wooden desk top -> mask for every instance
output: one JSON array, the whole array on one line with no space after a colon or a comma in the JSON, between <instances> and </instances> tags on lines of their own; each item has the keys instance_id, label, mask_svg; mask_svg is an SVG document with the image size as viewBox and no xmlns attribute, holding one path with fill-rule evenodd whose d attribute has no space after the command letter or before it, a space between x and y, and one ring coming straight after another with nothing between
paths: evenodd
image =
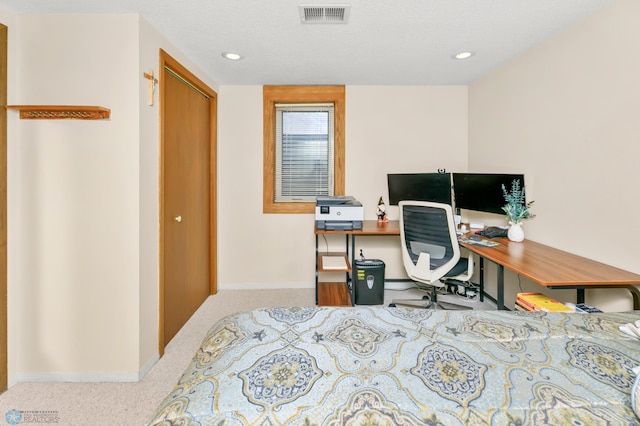
<instances>
[{"instance_id":1,"label":"wooden desk top","mask_svg":"<svg viewBox=\"0 0 640 426\"><path fill-rule=\"evenodd\" d=\"M460 242L460 245L479 255L521 275L543 286L552 287L599 286L640 285L640 275L532 241L512 242L506 238L497 238L492 239L500 243L497 247L486 247Z\"/></svg>"}]
</instances>

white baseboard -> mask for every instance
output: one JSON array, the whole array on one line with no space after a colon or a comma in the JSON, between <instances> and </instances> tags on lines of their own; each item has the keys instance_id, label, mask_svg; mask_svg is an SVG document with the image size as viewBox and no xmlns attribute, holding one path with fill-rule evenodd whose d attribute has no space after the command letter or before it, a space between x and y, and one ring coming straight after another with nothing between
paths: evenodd
<instances>
[{"instance_id":1,"label":"white baseboard","mask_svg":"<svg viewBox=\"0 0 640 426\"><path fill-rule=\"evenodd\" d=\"M142 381L142 380L146 375L153 367L158 362L160 358L159 354L157 354L149 360L142 368L139 372L138 375L138 381Z\"/></svg>"},{"instance_id":2,"label":"white baseboard","mask_svg":"<svg viewBox=\"0 0 640 426\"><path fill-rule=\"evenodd\" d=\"M11 381L11 386L18 383L25 382L139 382L139 372L81 372L62 372L58 373L54 372L43 372L41 373L21 373L14 376Z\"/></svg>"},{"instance_id":3,"label":"white baseboard","mask_svg":"<svg viewBox=\"0 0 640 426\"><path fill-rule=\"evenodd\" d=\"M385 281L385 289L388 290L405 290L413 288L417 288L416 287L415 283L409 281L395 282L391 282Z\"/></svg>"},{"instance_id":4,"label":"white baseboard","mask_svg":"<svg viewBox=\"0 0 640 426\"><path fill-rule=\"evenodd\" d=\"M159 360L159 355L157 354L143 366L139 372L58 372L22 373L11 376L8 381L9 388L18 383L25 382L117 382L121 383L138 382L142 380Z\"/></svg>"},{"instance_id":5,"label":"white baseboard","mask_svg":"<svg viewBox=\"0 0 640 426\"><path fill-rule=\"evenodd\" d=\"M262 282L258 283L218 283L218 290L238 290L281 289L312 289L316 286L313 282L309 283L267 283Z\"/></svg>"},{"instance_id":6,"label":"white baseboard","mask_svg":"<svg viewBox=\"0 0 640 426\"><path fill-rule=\"evenodd\" d=\"M218 290L255 290L266 289L264 290L273 289L313 289L315 285L314 283L241 283L218 283ZM416 285L410 281L389 282L385 280L385 289L394 290L404 290L417 287Z\"/></svg>"}]
</instances>

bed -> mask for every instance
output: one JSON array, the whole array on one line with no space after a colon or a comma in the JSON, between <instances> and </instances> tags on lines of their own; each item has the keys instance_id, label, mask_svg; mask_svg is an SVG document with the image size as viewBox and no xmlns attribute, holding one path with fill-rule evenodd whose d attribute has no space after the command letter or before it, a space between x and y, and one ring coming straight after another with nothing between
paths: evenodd
<instances>
[{"instance_id":1,"label":"bed","mask_svg":"<svg viewBox=\"0 0 640 426\"><path fill-rule=\"evenodd\" d=\"M156 410L148 425L530 425L632 425L640 423L633 409L632 390L636 377L633 369L640 365L640 341L620 332L618 326L640 319L640 312L596 314L531 313L527 312L425 310L376 306L361 306L350 308L315 307L258 309L228 316L214 324L178 383Z\"/></svg>"}]
</instances>

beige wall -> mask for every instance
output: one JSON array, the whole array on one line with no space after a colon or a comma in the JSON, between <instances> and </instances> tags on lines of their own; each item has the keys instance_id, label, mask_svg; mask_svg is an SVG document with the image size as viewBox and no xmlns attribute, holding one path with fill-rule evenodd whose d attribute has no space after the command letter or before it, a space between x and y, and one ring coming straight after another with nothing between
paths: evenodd
<instances>
[{"instance_id":1,"label":"beige wall","mask_svg":"<svg viewBox=\"0 0 640 426\"><path fill-rule=\"evenodd\" d=\"M469 87L469 169L476 171L523 171L535 202L533 210L538 216L524 225L526 237L562 249L640 274L638 242L640 234L632 213L640 210L640 198L636 187L640 179L640 119L640 58L637 19L640 15L640 3L635 0L616 0L613 5L532 50L473 84ZM632 306L625 290L587 292L587 301L609 310L625 310ZM539 286L524 281L525 291L539 291Z\"/></svg>"},{"instance_id":2,"label":"beige wall","mask_svg":"<svg viewBox=\"0 0 640 426\"><path fill-rule=\"evenodd\" d=\"M9 381L40 380L136 380L157 361L158 314L158 96L154 106L148 106L147 80L141 75L151 69L158 75L159 48L163 48L217 90L215 82L187 61L166 39L137 15L79 15L19 15L10 29L9 67L17 71L10 77L9 98L13 104L62 104L101 105L111 109L111 119L102 121L18 120L16 112L9 112L9 225L10 231L9 266Z\"/></svg>"},{"instance_id":3,"label":"beige wall","mask_svg":"<svg viewBox=\"0 0 640 426\"><path fill-rule=\"evenodd\" d=\"M31 379L43 373L49 378L72 378L81 373L114 372L125 375L138 370L137 357L139 247L138 224L138 113L137 42L137 23L134 15L96 17L63 15L26 15L18 17L17 38L18 85L10 96L20 104L62 104L101 105L113 110L109 121L23 120L18 121L17 138L8 142L18 144L18 156L10 162L17 168L18 198L12 229L19 234L19 245L14 250L14 278L10 282L10 290L19 293L17 306L12 307L18 335L14 371L20 379Z\"/></svg>"},{"instance_id":4,"label":"beige wall","mask_svg":"<svg viewBox=\"0 0 640 426\"><path fill-rule=\"evenodd\" d=\"M219 98L219 191L218 195L219 251L219 288L276 287L311 287L314 282L314 215L262 215L262 86L222 86ZM439 167L457 171L466 168L467 150L467 87L378 87L348 86L346 96L346 191L364 204L366 219L375 219L377 202L381 195L387 200L386 174L392 172L435 172ZM386 259L400 259L398 238L386 238L373 242L363 238L357 248L364 247L366 256ZM405 275L399 263L389 260L388 276ZM330 247L344 246L344 238L328 242ZM389 209L390 219L397 219L397 206Z\"/></svg>"}]
</instances>

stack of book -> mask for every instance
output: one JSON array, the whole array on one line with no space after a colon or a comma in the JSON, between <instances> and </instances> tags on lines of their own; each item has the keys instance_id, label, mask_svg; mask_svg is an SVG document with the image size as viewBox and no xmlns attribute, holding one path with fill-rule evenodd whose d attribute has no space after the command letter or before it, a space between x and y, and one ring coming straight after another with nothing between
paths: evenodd
<instances>
[{"instance_id":1,"label":"stack of book","mask_svg":"<svg viewBox=\"0 0 640 426\"><path fill-rule=\"evenodd\" d=\"M574 312L574 309L559 302L541 293L517 293L516 309L527 311L565 312Z\"/></svg>"}]
</instances>

